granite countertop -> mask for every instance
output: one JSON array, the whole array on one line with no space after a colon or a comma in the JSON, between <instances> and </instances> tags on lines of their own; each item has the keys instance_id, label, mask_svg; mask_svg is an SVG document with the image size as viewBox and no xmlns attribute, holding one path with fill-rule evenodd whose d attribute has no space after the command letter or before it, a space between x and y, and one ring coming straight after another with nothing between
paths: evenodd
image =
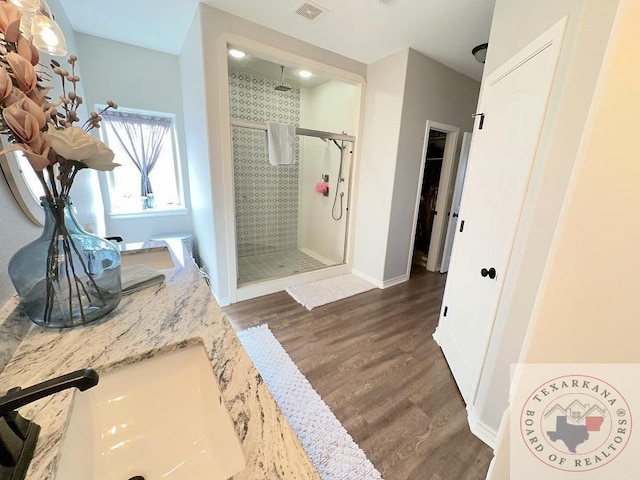
<instances>
[{"instance_id":1,"label":"granite countertop","mask_svg":"<svg viewBox=\"0 0 640 480\"><path fill-rule=\"evenodd\" d=\"M15 386L25 387L88 366L103 372L197 342L203 343L218 379L224 400L232 418L246 458L246 467L234 479L320 479L318 474L212 295L194 262L178 252L178 267L163 271L166 275L165 284L151 287L125 297L114 311L102 319L86 326L65 330L49 330L33 325L0 375L0 392ZM54 479L61 453L74 395L76 390L67 390L28 405L20 410L22 415L39 423L42 428L27 478L35 480ZM16 300L12 300L0 310L0 321L21 315L19 309L13 309Z\"/></svg>"}]
</instances>

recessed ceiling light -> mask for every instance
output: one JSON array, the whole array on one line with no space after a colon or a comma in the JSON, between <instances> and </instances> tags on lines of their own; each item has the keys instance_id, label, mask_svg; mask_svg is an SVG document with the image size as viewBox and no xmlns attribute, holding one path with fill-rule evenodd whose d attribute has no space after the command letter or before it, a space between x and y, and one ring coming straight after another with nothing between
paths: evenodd
<instances>
[{"instance_id":1,"label":"recessed ceiling light","mask_svg":"<svg viewBox=\"0 0 640 480\"><path fill-rule=\"evenodd\" d=\"M241 59L245 57L246 55L246 53L242 51L235 49L229 49L228 51L229 55L237 59Z\"/></svg>"},{"instance_id":2,"label":"recessed ceiling light","mask_svg":"<svg viewBox=\"0 0 640 480\"><path fill-rule=\"evenodd\" d=\"M300 70L299 72L298 70L298 75L303 78L309 78L314 75L313 74L312 72L305 70Z\"/></svg>"}]
</instances>

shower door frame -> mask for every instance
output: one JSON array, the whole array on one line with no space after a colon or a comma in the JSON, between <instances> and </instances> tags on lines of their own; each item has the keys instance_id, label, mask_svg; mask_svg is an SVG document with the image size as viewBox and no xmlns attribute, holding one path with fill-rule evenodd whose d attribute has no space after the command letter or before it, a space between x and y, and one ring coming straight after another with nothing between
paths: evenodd
<instances>
[{"instance_id":1,"label":"shower door frame","mask_svg":"<svg viewBox=\"0 0 640 480\"><path fill-rule=\"evenodd\" d=\"M218 255L226 253L226 259L220 263L227 265L226 271L218 269L220 277L225 275L226 285L222 281L220 286L221 294L215 297L221 306L283 290L288 286L331 277L342 274L351 273L353 260L355 220L357 215L357 178L359 177L361 144L363 135L363 120L365 112L366 79L363 75L310 58L230 32L225 32L218 37L216 47L217 52L216 77L220 78L218 112L219 118L228 120L212 126L220 133L220 157L214 161L222 161L223 200L221 209L214 206L214 214L224 214L224 222L214 221L212 235L219 238L215 229L219 228L224 231L224 245L217 244L214 248ZM337 80L357 86L360 91L354 132L355 142L352 146L352 160L349 190L345 259L344 264L274 280L267 284L271 287L261 292L250 293L248 287L242 287L240 293L237 284L238 279L235 210L235 189L233 175L232 134L228 77L229 67L227 57L227 49L229 45L251 51L266 60L281 64L303 65L307 68L323 72Z\"/></svg>"},{"instance_id":2,"label":"shower door frame","mask_svg":"<svg viewBox=\"0 0 640 480\"><path fill-rule=\"evenodd\" d=\"M351 160L349 164L349 178L346 194L347 198L345 214L347 215L346 221L342 263L283 277L271 278L241 286L238 285L238 273L237 236L235 217L235 191L233 197L232 205L234 211L232 227L229 232L232 238L230 246L233 246L234 252L235 275L230 275L230 299L231 303L250 299L259 296L280 291L292 285L332 277L338 275L350 273L351 269L349 262L349 239L352 217L350 213L351 209L352 189L354 185L353 153L356 142L356 137L342 133L329 132L296 127L296 136L305 136L337 141L350 142ZM267 131L267 123L240 119L230 117L230 130L235 127L256 129ZM233 162L233 146L231 146L231 162ZM231 183L235 190L235 179Z\"/></svg>"}]
</instances>

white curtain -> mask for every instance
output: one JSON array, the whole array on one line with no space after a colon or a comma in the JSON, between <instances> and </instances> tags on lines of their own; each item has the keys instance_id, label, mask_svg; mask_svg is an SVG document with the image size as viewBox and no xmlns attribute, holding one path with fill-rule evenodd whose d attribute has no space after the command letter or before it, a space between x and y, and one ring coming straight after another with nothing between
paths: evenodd
<instances>
[{"instance_id":1,"label":"white curtain","mask_svg":"<svg viewBox=\"0 0 640 480\"><path fill-rule=\"evenodd\" d=\"M110 110L102 114L104 127L108 129L107 134L112 142L114 137L118 140L130 159L141 174L140 195L145 197L153 193L151 182L149 176L156 164L160 154L165 135L170 133L173 119L165 117L132 114Z\"/></svg>"}]
</instances>

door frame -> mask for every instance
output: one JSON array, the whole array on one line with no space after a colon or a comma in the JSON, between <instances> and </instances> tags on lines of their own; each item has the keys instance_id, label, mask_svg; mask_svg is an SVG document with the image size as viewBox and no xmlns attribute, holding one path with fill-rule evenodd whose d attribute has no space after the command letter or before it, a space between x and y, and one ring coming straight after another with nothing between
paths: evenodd
<instances>
[{"instance_id":1,"label":"door frame","mask_svg":"<svg viewBox=\"0 0 640 480\"><path fill-rule=\"evenodd\" d=\"M223 33L217 41L217 66L221 77L219 94L220 142L222 153L223 202L221 207L224 211L224 222L213 222L214 230L218 229L221 223L225 243L214 247L217 256L226 254L228 269L220 274L221 288L228 287L228 296L220 298L214 294L219 304L224 306L260 296L285 290L289 286L304 283L349 273L353 263L355 221L357 217L357 180L360 170L360 154L362 150L363 124L366 90L366 79L359 74L313 60L291 52L268 46L260 42L231 33ZM351 149L353 152L348 201L345 206L348 210L345 258L345 264L286 277L291 282L285 283L282 278L256 284L264 288L238 287L238 267L233 147L229 91L229 66L227 52L229 43L250 50L264 59L281 65L304 64L316 70L329 74L336 80L356 86L358 90L356 97L358 103L354 136L356 140Z\"/></svg>"},{"instance_id":2,"label":"door frame","mask_svg":"<svg viewBox=\"0 0 640 480\"><path fill-rule=\"evenodd\" d=\"M406 278L410 277L417 226L417 222L425 170L429 136L431 130L436 130L447 134L438 191L438 197L435 211L442 212L446 211L451 187L451 179L460 128L431 120L427 120L425 130L416 200L414 208L414 213L406 273ZM447 223L442 221L438 227L439 233L435 233L435 220L431 238L429 252L436 252L436 258L428 253L427 270L432 271L438 271L441 258L443 243L443 233ZM434 234L437 241L437 248L434 244Z\"/></svg>"},{"instance_id":3,"label":"door frame","mask_svg":"<svg viewBox=\"0 0 640 480\"><path fill-rule=\"evenodd\" d=\"M450 216L453 214L458 214L460 205L462 191L463 189L472 138L472 132L464 132L462 138L461 150L458 159L454 186L448 210L448 217L445 238L442 250L442 256L439 271L442 273L447 273L449 265L445 268L444 265L447 250L451 250L448 255L451 256L454 241L458 223ZM454 203L458 197L458 212L454 212Z\"/></svg>"}]
</instances>

